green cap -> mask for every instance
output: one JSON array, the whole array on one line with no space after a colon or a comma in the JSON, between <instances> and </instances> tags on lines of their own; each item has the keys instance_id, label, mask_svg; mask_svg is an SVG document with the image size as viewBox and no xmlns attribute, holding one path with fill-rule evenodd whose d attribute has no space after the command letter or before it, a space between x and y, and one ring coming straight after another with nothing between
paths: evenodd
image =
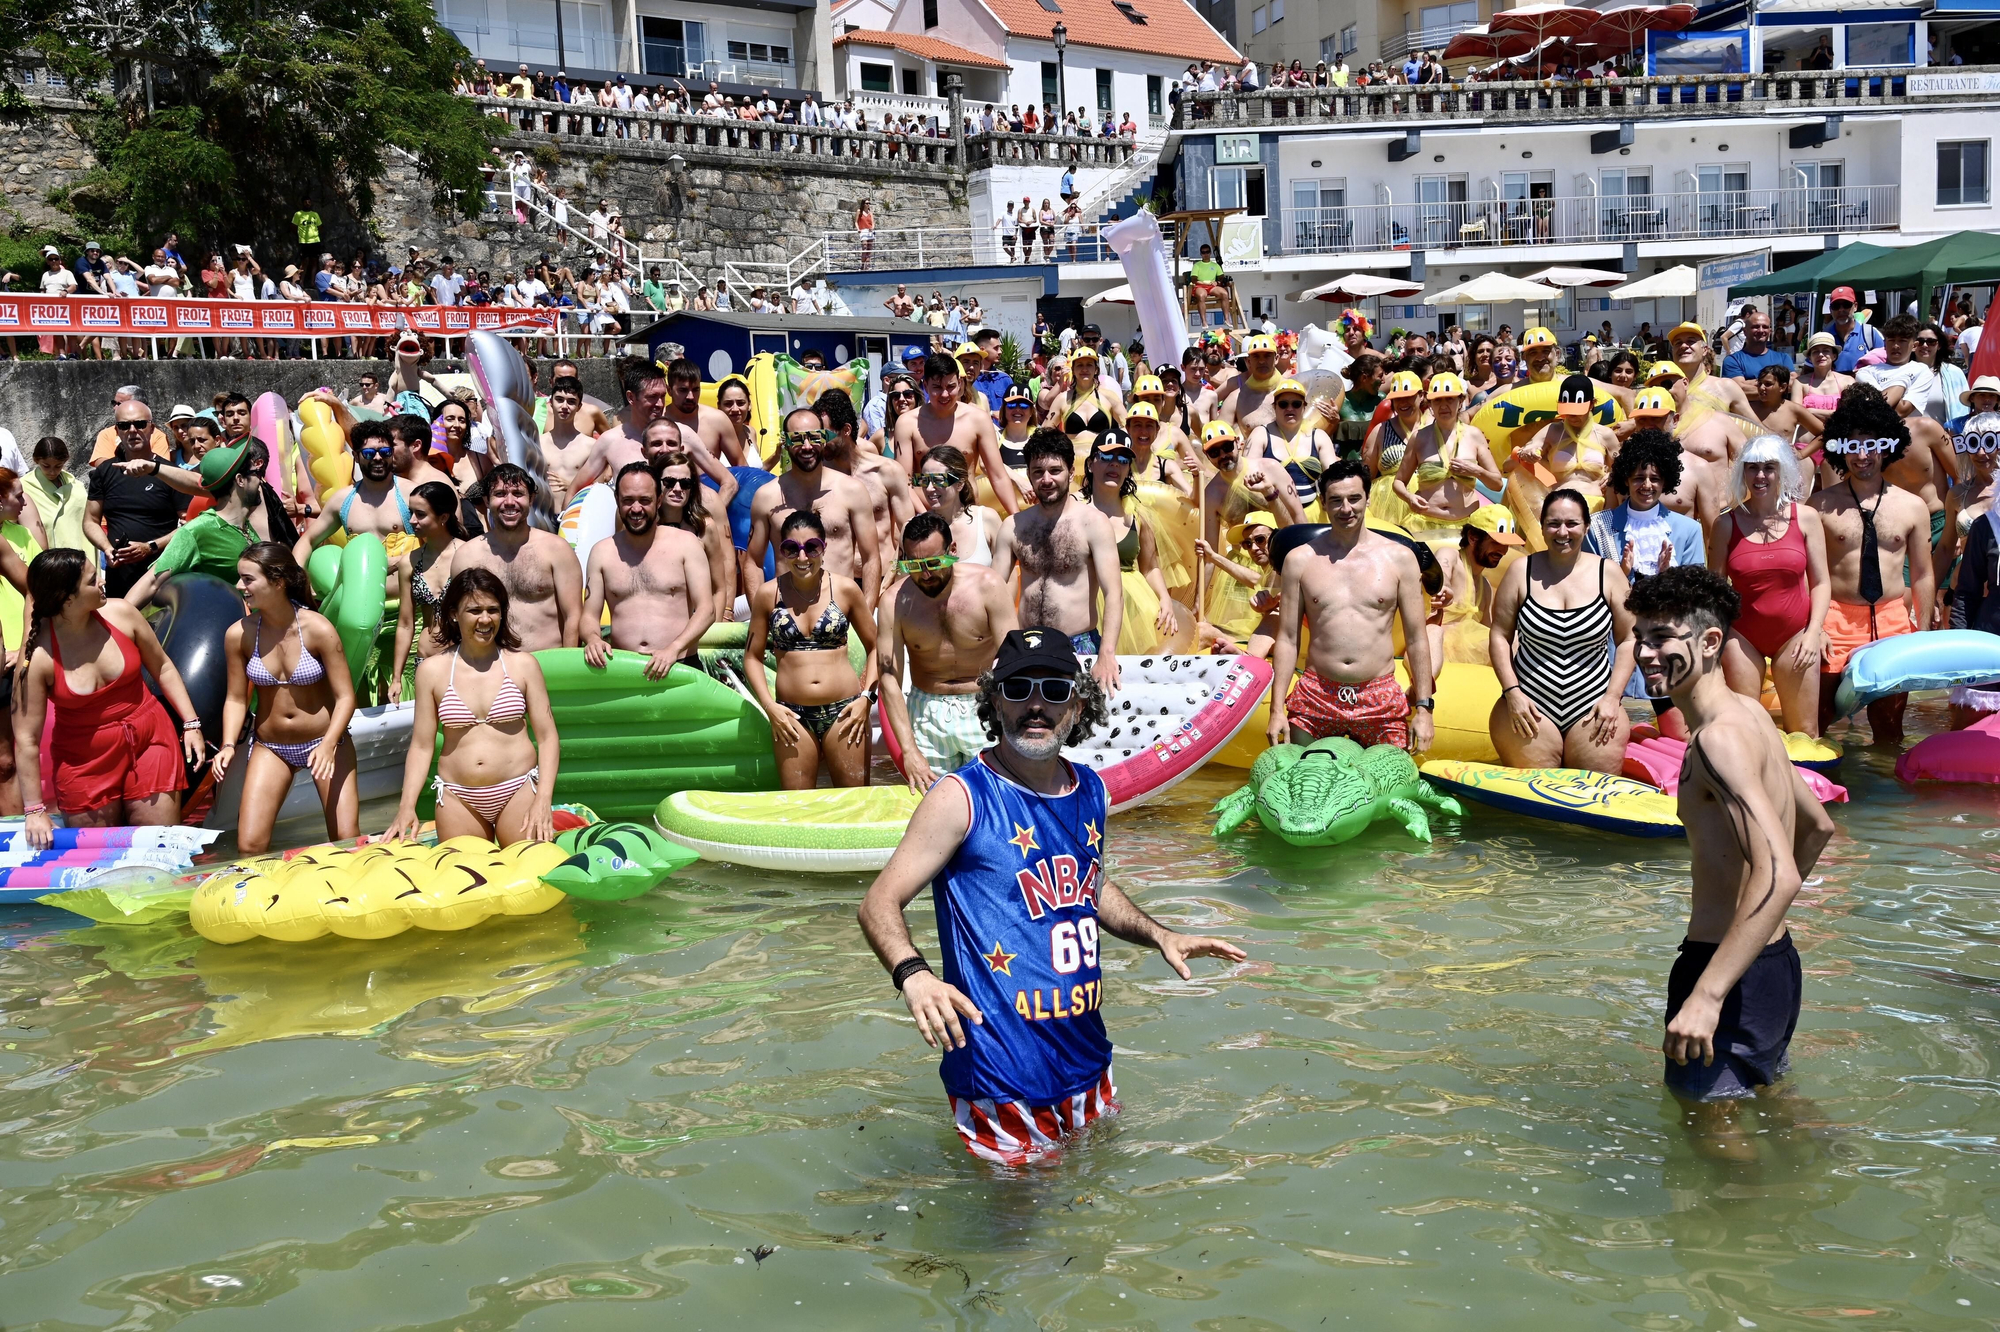
<instances>
[{"instance_id":1,"label":"green cap","mask_svg":"<svg viewBox=\"0 0 2000 1332\"><path fill-rule=\"evenodd\" d=\"M219 494L230 486L242 472L248 459L248 443L231 447L219 447L211 450L201 458L199 474L202 486L212 495Z\"/></svg>"}]
</instances>

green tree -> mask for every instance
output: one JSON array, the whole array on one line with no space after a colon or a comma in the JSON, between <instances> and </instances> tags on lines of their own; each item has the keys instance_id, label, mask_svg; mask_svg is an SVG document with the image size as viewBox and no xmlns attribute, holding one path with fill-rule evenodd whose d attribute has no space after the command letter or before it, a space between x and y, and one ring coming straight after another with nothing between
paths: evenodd
<instances>
[{"instance_id":1,"label":"green tree","mask_svg":"<svg viewBox=\"0 0 2000 1332\"><path fill-rule=\"evenodd\" d=\"M137 237L176 230L192 237L270 235L300 206L368 219L389 152L408 152L445 210L474 215L481 205L481 165L506 126L452 93L453 68L469 55L423 0L294 0L281 6L258 0L0 0L0 40L16 65L40 61L82 89L92 111L79 118L101 164L99 174L70 193L72 210ZM15 89L0 83L0 113L17 119L47 113Z\"/></svg>"}]
</instances>

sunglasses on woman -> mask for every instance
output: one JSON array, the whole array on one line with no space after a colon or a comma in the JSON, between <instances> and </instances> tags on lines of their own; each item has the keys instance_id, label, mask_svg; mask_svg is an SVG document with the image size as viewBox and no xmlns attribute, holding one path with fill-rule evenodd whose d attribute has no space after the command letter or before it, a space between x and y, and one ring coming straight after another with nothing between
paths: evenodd
<instances>
[{"instance_id":1,"label":"sunglasses on woman","mask_svg":"<svg viewBox=\"0 0 2000 1332\"><path fill-rule=\"evenodd\" d=\"M1135 455L1131 450L1121 449L1114 449L1100 452L1098 457L1115 465L1131 466L1135 460Z\"/></svg>"},{"instance_id":2,"label":"sunglasses on woman","mask_svg":"<svg viewBox=\"0 0 2000 1332\"><path fill-rule=\"evenodd\" d=\"M696 484L692 478L684 477L664 477L659 480L662 493L670 491L691 491Z\"/></svg>"},{"instance_id":3,"label":"sunglasses on woman","mask_svg":"<svg viewBox=\"0 0 2000 1332\"><path fill-rule=\"evenodd\" d=\"M917 559L900 559L897 563L898 572L910 574L941 571L953 567L960 559L956 555L947 553L936 556Z\"/></svg>"},{"instance_id":4,"label":"sunglasses on woman","mask_svg":"<svg viewBox=\"0 0 2000 1332\"><path fill-rule=\"evenodd\" d=\"M915 390L907 389L900 389L889 392L887 397L890 401L905 399L914 400L918 396Z\"/></svg>"},{"instance_id":5,"label":"sunglasses on woman","mask_svg":"<svg viewBox=\"0 0 2000 1332\"><path fill-rule=\"evenodd\" d=\"M1001 695L1008 701L1018 703L1025 702L1037 692L1049 703L1059 705L1068 703L1074 693L1075 681L1066 677L1017 677L1000 682Z\"/></svg>"},{"instance_id":6,"label":"sunglasses on woman","mask_svg":"<svg viewBox=\"0 0 2000 1332\"><path fill-rule=\"evenodd\" d=\"M951 488L960 485L964 479L962 474L946 473L923 473L914 478L914 485L925 488Z\"/></svg>"},{"instance_id":7,"label":"sunglasses on woman","mask_svg":"<svg viewBox=\"0 0 2000 1332\"><path fill-rule=\"evenodd\" d=\"M795 540L785 540L780 543L780 551L787 558L797 558L802 555L809 558L817 558L823 555L826 548L826 541L816 537L808 539L802 543Z\"/></svg>"}]
</instances>

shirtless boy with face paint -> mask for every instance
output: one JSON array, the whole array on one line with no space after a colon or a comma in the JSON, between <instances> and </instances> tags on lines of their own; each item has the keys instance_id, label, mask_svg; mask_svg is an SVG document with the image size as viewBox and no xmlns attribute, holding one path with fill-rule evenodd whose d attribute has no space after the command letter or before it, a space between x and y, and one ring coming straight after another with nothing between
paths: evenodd
<instances>
[{"instance_id":1,"label":"shirtless boy with face paint","mask_svg":"<svg viewBox=\"0 0 2000 1332\"><path fill-rule=\"evenodd\" d=\"M1723 577L1704 567L1688 564L1667 569L1633 589L1627 605L1635 618L1636 661L1651 695L1671 697L1691 731L1676 801L1693 857L1691 915L1685 940L1669 977L1664 1046L1666 1085L1691 1108L1691 1122L1710 1131L1730 1128L1731 1107L1783 1077L1800 1008L1801 966L1784 915L1832 834L1833 824L1789 761L1782 737L1759 701L1731 691L1722 668L1723 647L1740 601Z\"/></svg>"}]
</instances>

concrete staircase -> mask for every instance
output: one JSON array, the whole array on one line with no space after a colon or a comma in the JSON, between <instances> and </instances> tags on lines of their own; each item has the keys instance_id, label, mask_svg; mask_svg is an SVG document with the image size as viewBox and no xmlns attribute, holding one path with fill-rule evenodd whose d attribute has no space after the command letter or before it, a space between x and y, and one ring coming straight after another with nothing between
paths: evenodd
<instances>
[{"instance_id":1,"label":"concrete staircase","mask_svg":"<svg viewBox=\"0 0 2000 1332\"><path fill-rule=\"evenodd\" d=\"M1163 130L1137 139L1132 157L1115 172L1079 201L1083 217L1101 224L1107 224L1133 215L1150 199L1156 176L1159 155L1166 141Z\"/></svg>"}]
</instances>

